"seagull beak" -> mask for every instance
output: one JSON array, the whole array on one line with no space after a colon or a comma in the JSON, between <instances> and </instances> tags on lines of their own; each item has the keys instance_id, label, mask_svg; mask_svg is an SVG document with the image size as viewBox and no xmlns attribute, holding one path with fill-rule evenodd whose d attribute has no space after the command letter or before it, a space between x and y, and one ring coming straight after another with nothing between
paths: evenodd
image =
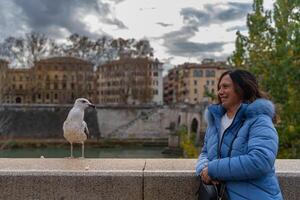
<instances>
[{"instance_id":1,"label":"seagull beak","mask_svg":"<svg viewBox=\"0 0 300 200\"><path fill-rule=\"evenodd\" d=\"M93 104L89 104L89 107L95 108L95 105Z\"/></svg>"}]
</instances>

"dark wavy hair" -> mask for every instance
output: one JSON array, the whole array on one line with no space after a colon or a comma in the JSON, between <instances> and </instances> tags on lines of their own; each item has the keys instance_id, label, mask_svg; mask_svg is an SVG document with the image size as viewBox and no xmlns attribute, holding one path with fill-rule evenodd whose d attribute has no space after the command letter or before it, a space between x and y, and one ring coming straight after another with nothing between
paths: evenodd
<instances>
[{"instance_id":1,"label":"dark wavy hair","mask_svg":"<svg viewBox=\"0 0 300 200\"><path fill-rule=\"evenodd\" d=\"M258 82L256 78L253 74L248 71L239 69L234 69L236 70L230 70L223 73L220 77L218 83L218 90L220 89L219 86L222 79L225 75L229 75L233 82L235 91L241 98L245 103L250 103L254 101L259 98L268 98L266 94L267 93L262 92L259 88ZM220 104L221 102L220 97L218 95L218 100Z\"/></svg>"}]
</instances>

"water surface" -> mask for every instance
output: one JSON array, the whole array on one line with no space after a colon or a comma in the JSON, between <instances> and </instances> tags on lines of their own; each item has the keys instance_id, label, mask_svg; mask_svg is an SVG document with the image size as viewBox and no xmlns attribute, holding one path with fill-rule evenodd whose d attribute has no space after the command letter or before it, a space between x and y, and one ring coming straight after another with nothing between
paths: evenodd
<instances>
[{"instance_id":1,"label":"water surface","mask_svg":"<svg viewBox=\"0 0 300 200\"><path fill-rule=\"evenodd\" d=\"M124 147L102 148L98 148L94 147L90 148L86 147L85 152L85 157L88 158L172 158L177 157L173 155L161 154L165 147ZM0 158L39 158L42 156L46 158L62 158L70 156L70 149L63 147L49 147L45 148L21 148L5 149L0 151ZM75 157L81 157L81 147L74 147L74 153L73 151Z\"/></svg>"}]
</instances>

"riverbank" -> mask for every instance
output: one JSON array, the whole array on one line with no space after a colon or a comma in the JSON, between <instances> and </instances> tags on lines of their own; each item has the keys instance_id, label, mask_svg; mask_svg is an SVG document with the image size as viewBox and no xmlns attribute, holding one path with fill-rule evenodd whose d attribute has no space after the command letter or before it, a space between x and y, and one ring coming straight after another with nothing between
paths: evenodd
<instances>
[{"instance_id":1,"label":"riverbank","mask_svg":"<svg viewBox=\"0 0 300 200\"><path fill-rule=\"evenodd\" d=\"M113 138L107 139L102 138L100 139L89 139L84 143L90 147L108 148L115 147L168 147L168 138L135 138L117 139ZM57 139L53 138L42 139L28 138L12 138L8 139L4 138L0 138L0 149L23 148L27 148L60 147L69 146L69 144L66 140L61 138Z\"/></svg>"}]
</instances>

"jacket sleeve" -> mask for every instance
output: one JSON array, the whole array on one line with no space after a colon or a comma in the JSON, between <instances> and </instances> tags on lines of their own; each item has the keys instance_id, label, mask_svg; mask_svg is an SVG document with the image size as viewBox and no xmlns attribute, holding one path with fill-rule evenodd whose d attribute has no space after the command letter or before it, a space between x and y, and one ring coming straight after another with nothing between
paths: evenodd
<instances>
[{"instance_id":1,"label":"jacket sleeve","mask_svg":"<svg viewBox=\"0 0 300 200\"><path fill-rule=\"evenodd\" d=\"M207 167L207 165L209 161L207 157L207 134L205 134L204 142L201 153L198 158L198 160L196 164L196 175L200 175L201 172L206 165Z\"/></svg>"},{"instance_id":2,"label":"jacket sleeve","mask_svg":"<svg viewBox=\"0 0 300 200\"><path fill-rule=\"evenodd\" d=\"M208 173L211 178L224 181L231 180L238 180L253 179L258 178L274 170L274 164L276 157L278 149L278 136L276 131L270 118L265 116L259 116L253 123L249 128L248 151L245 155L238 156L229 158L230 157L214 160L208 163Z\"/></svg>"}]
</instances>

